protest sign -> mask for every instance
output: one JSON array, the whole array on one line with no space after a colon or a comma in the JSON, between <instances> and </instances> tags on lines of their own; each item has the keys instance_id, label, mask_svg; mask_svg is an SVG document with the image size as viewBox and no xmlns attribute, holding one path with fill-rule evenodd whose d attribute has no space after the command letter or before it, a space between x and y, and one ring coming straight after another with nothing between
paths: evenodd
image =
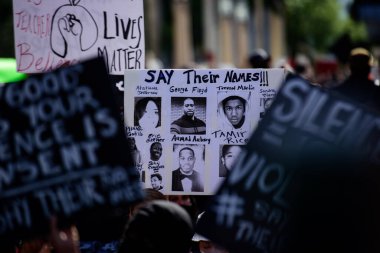
<instances>
[{"instance_id":1,"label":"protest sign","mask_svg":"<svg viewBox=\"0 0 380 253\"><path fill-rule=\"evenodd\" d=\"M147 188L152 188L150 175L154 173L161 174L163 187L162 192L166 194L182 194L205 195L213 194L218 186L224 179L226 173L218 170L226 169L231 163L242 146L246 145L252 132L275 96L278 88L284 79L284 69L164 69L162 70L126 70L125 75L124 108L124 119L128 132L128 136L132 143L131 150L135 157L136 167L140 172L141 180ZM189 179L178 179L183 176L178 172L178 168L189 173L196 171L190 179L193 187L188 184L178 184ZM223 150L227 155L222 159ZM157 142L162 145L152 145Z\"/></svg>"},{"instance_id":2,"label":"protest sign","mask_svg":"<svg viewBox=\"0 0 380 253\"><path fill-rule=\"evenodd\" d=\"M13 0L14 27L15 41L15 53L17 61L17 71L27 73L38 73L50 71L60 67L75 64L86 59L100 56L104 58L108 74L123 75L125 69L139 69L145 67L145 43L144 28L143 1L123 0L115 0L105 1L97 0L93 1L65 0L48 1L44 0L32 1Z\"/></svg>"},{"instance_id":3,"label":"protest sign","mask_svg":"<svg viewBox=\"0 0 380 253\"><path fill-rule=\"evenodd\" d=\"M0 244L6 243L15 238L25 238L48 232L47 219L53 215L66 220L75 220L102 208L110 210L142 199L141 187L136 170L132 166L127 145L124 128L120 120L117 107L110 88L104 84L108 82L108 77L104 63L101 59L95 59L44 74L36 74L19 83L9 83L0 89L0 151Z\"/></svg>"},{"instance_id":4,"label":"protest sign","mask_svg":"<svg viewBox=\"0 0 380 253\"><path fill-rule=\"evenodd\" d=\"M367 242L377 238L372 231L378 230L379 218L374 213L379 211L379 157L380 131L379 124L380 116L369 109L358 105L349 99L321 89L298 77L290 76L281 87L273 103L256 129L231 172L211 200L202 221L198 225L197 232L235 252L321 252L329 248L336 252L362 252L352 250L359 245L375 245ZM363 214L372 209L370 217Z\"/></svg>"}]
</instances>

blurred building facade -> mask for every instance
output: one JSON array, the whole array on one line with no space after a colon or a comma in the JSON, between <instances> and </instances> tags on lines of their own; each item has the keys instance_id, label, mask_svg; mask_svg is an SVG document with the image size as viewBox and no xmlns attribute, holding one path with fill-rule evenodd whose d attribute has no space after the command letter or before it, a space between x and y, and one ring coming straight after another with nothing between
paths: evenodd
<instances>
[{"instance_id":1,"label":"blurred building facade","mask_svg":"<svg viewBox=\"0 0 380 253\"><path fill-rule=\"evenodd\" d=\"M146 48L147 55L162 59L165 68L177 68L203 66L208 68L231 67L247 67L247 60L250 53L257 48L264 48L272 57L273 61L286 57L285 28L285 21L282 8L282 0L161 0L144 0Z\"/></svg>"}]
</instances>

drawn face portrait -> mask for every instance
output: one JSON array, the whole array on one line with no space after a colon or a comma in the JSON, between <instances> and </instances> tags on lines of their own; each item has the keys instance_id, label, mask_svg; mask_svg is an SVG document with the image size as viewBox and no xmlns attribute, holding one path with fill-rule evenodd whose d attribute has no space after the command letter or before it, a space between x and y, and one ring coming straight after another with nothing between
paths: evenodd
<instances>
[{"instance_id":1,"label":"drawn face portrait","mask_svg":"<svg viewBox=\"0 0 380 253\"><path fill-rule=\"evenodd\" d=\"M184 114L187 116L192 117L194 114L195 108L194 101L191 99L189 98L184 101L184 107L183 105L184 110Z\"/></svg>"},{"instance_id":2,"label":"drawn face portrait","mask_svg":"<svg viewBox=\"0 0 380 253\"><path fill-rule=\"evenodd\" d=\"M151 100L146 104L145 110L142 116L139 121L139 125L144 128L145 127L153 127L151 126L157 127L159 120L159 110L157 105L156 104L156 103Z\"/></svg>"},{"instance_id":3,"label":"drawn face portrait","mask_svg":"<svg viewBox=\"0 0 380 253\"><path fill-rule=\"evenodd\" d=\"M267 110L271 105L273 101L273 98L269 98L265 100L264 101L264 109Z\"/></svg>"},{"instance_id":4,"label":"drawn face portrait","mask_svg":"<svg viewBox=\"0 0 380 253\"><path fill-rule=\"evenodd\" d=\"M243 102L239 99L231 99L227 101L224 106L224 111L229 122L234 126L239 125L241 122L245 113L245 108Z\"/></svg>"},{"instance_id":5,"label":"drawn face portrait","mask_svg":"<svg viewBox=\"0 0 380 253\"><path fill-rule=\"evenodd\" d=\"M159 160L162 154L162 144L158 142L156 142L152 144L150 148L150 154L151 160L155 161Z\"/></svg>"},{"instance_id":6,"label":"drawn face portrait","mask_svg":"<svg viewBox=\"0 0 380 253\"><path fill-rule=\"evenodd\" d=\"M221 160L223 164L227 170L231 170L235 160L240 153L242 148L238 145L225 145L223 148Z\"/></svg>"},{"instance_id":7,"label":"drawn face portrait","mask_svg":"<svg viewBox=\"0 0 380 253\"><path fill-rule=\"evenodd\" d=\"M152 188L156 190L160 190L162 182L162 180L163 179L159 178L159 176L155 175L151 177L151 182Z\"/></svg>"},{"instance_id":8,"label":"drawn face portrait","mask_svg":"<svg viewBox=\"0 0 380 253\"><path fill-rule=\"evenodd\" d=\"M131 137L129 139L128 137L128 142L130 150L131 150L135 149L136 145L136 143L135 138Z\"/></svg>"},{"instance_id":9,"label":"drawn face portrait","mask_svg":"<svg viewBox=\"0 0 380 253\"><path fill-rule=\"evenodd\" d=\"M194 153L193 151L188 149L183 149L185 150L180 151L179 156L179 161L180 169L184 174L188 174L192 173L194 167L195 161Z\"/></svg>"}]
</instances>

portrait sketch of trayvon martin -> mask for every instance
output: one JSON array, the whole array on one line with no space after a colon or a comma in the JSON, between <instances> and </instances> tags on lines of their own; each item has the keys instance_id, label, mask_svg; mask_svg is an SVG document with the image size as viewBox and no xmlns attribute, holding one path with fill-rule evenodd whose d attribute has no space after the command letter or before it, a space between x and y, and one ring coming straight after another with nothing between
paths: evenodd
<instances>
[{"instance_id":1,"label":"portrait sketch of trayvon martin","mask_svg":"<svg viewBox=\"0 0 380 253\"><path fill-rule=\"evenodd\" d=\"M250 102L251 96L251 92L247 92L235 93L221 91L217 93L218 105L217 114L219 122L219 128L224 131L228 131L235 130L239 131L242 130L247 131L251 131L253 127L252 122L253 115L252 114L252 110Z\"/></svg>"}]
</instances>

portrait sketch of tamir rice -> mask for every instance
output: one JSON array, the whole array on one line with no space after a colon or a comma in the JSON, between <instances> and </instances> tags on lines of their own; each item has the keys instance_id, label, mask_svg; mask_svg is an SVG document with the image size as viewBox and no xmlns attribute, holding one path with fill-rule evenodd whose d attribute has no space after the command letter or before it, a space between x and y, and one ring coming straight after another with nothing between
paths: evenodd
<instances>
[{"instance_id":1,"label":"portrait sketch of tamir rice","mask_svg":"<svg viewBox=\"0 0 380 253\"><path fill-rule=\"evenodd\" d=\"M189 192L204 192L204 174L205 166L204 162L205 158L205 145L193 144L174 144L173 147L174 158L173 163L173 168L175 168L172 172L172 191Z\"/></svg>"},{"instance_id":2,"label":"portrait sketch of tamir rice","mask_svg":"<svg viewBox=\"0 0 380 253\"><path fill-rule=\"evenodd\" d=\"M219 152L220 156L219 165L219 177L226 177L230 172L233 168L233 166L237 158L240 154L244 146L240 145L230 145L226 144L224 145L220 145L220 149Z\"/></svg>"},{"instance_id":3,"label":"portrait sketch of tamir rice","mask_svg":"<svg viewBox=\"0 0 380 253\"><path fill-rule=\"evenodd\" d=\"M134 120L134 125L139 126L145 131L157 128L161 126L161 97L135 97Z\"/></svg>"},{"instance_id":4,"label":"portrait sketch of tamir rice","mask_svg":"<svg viewBox=\"0 0 380 253\"><path fill-rule=\"evenodd\" d=\"M172 122L170 128L170 134L206 134L206 97L172 97L171 100Z\"/></svg>"},{"instance_id":5,"label":"portrait sketch of tamir rice","mask_svg":"<svg viewBox=\"0 0 380 253\"><path fill-rule=\"evenodd\" d=\"M237 131L242 130L248 131L252 130L252 119L251 96L251 92L232 93L230 92L221 91L217 93L218 102L217 117L218 115L219 127L220 129L226 131L236 130Z\"/></svg>"}]
</instances>

